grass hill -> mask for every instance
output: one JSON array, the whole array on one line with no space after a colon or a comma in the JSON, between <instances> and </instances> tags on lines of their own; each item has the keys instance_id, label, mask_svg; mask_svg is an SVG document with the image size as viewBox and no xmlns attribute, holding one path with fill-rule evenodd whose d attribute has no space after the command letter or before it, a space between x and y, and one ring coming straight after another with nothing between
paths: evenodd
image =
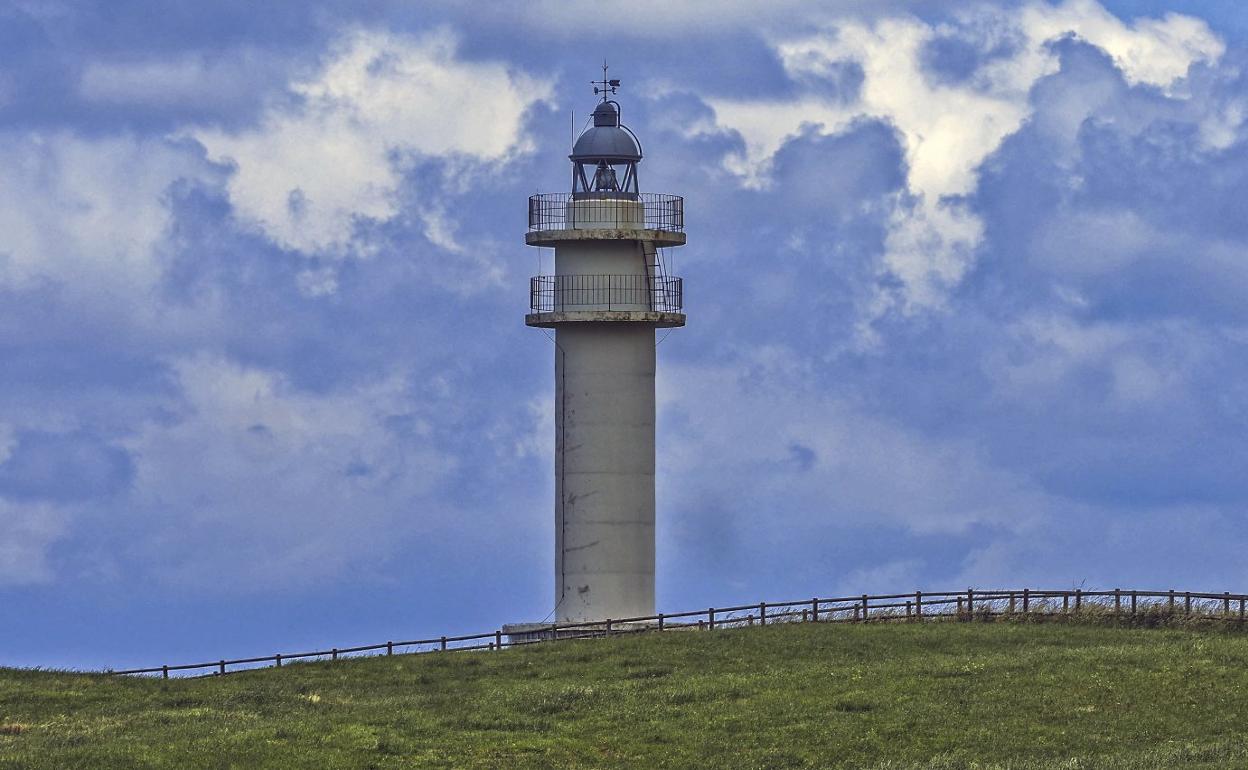
<instances>
[{"instance_id":1,"label":"grass hill","mask_svg":"<svg viewBox=\"0 0 1248 770\"><path fill-rule=\"evenodd\" d=\"M877 768L1068 768L1248 768L1248 740L1242 728L1248 711L1248 635L1230 632L1040 624L934 622L921 624L798 624L697 633L667 633L537 645L500 652L441 653L302 664L204 679L168 681L0 668L0 768L178 768Z\"/></svg>"}]
</instances>

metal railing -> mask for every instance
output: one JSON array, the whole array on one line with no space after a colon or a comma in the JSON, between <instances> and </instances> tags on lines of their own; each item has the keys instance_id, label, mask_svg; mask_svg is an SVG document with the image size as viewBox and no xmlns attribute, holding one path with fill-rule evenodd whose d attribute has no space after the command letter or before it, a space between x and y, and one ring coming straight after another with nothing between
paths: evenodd
<instances>
[{"instance_id":1,"label":"metal railing","mask_svg":"<svg viewBox=\"0 0 1248 770\"><path fill-rule=\"evenodd\" d=\"M1248 629L1245 612L1248 594L1164 591L1112 590L968 590L957 592L922 592L769 602L592 622L526 626L527 639L512 638L502 629L486 633L419 639L316 651L104 672L115 675L160 675L167 679L171 672L206 671L206 675L224 675L230 667L280 666L296 660L335 660L352 656L479 650L495 651L548 641L594 638L649 632L713 630L795 622L837 623L1004 620L1024 622L1056 619L1096 621L1148 626L1195 622Z\"/></svg>"},{"instance_id":2,"label":"metal railing","mask_svg":"<svg viewBox=\"0 0 1248 770\"><path fill-rule=\"evenodd\" d=\"M669 276L587 274L572 275L535 276L530 279L530 309L535 312L558 312L574 310L619 310L681 313L683 301L682 278Z\"/></svg>"},{"instance_id":3,"label":"metal railing","mask_svg":"<svg viewBox=\"0 0 1248 770\"><path fill-rule=\"evenodd\" d=\"M533 231L603 228L631 229L640 228L663 231L684 232L684 214L683 197L656 193L641 193L634 197L589 197L567 193L536 194L529 198L529 229Z\"/></svg>"}]
</instances>

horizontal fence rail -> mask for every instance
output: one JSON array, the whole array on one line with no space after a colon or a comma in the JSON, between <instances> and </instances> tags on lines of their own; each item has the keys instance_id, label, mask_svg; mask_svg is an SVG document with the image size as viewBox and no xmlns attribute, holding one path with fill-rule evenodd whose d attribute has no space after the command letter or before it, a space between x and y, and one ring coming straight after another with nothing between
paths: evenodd
<instances>
[{"instance_id":1,"label":"horizontal fence rail","mask_svg":"<svg viewBox=\"0 0 1248 770\"><path fill-rule=\"evenodd\" d=\"M573 275L533 276L530 281L530 307L535 312L556 312L582 310L622 310L679 313L683 304L682 278L669 276L585 274Z\"/></svg>"},{"instance_id":2,"label":"horizontal fence rail","mask_svg":"<svg viewBox=\"0 0 1248 770\"><path fill-rule=\"evenodd\" d=\"M626 229L645 229L676 232L684 232L684 212L683 197L656 193L622 194L607 196L595 194L549 193L534 195L529 198L529 230L536 231L605 228Z\"/></svg>"},{"instance_id":3,"label":"horizontal fence rail","mask_svg":"<svg viewBox=\"0 0 1248 770\"><path fill-rule=\"evenodd\" d=\"M1248 629L1245 612L1248 594L1195 592L1123 590L968 589L960 592L927 592L823 598L750 604L583 623L535 624L512 636L502 629L484 633L387 642L370 645L104 672L113 675L159 675L168 679L171 673L198 672L202 675L220 675L248 668L280 666L296 661L333 660L349 657L474 650L495 651L549 641L596 638L650 632L713 630L790 623L965 621L1000 619L1093 618L1146 623L1190 619Z\"/></svg>"}]
</instances>

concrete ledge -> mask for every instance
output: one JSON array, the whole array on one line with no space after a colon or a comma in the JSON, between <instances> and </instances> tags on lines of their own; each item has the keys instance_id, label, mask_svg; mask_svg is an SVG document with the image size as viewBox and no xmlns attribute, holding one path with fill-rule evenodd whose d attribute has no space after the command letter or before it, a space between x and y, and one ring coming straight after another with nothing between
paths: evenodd
<instances>
[{"instance_id":1,"label":"concrete ledge","mask_svg":"<svg viewBox=\"0 0 1248 770\"><path fill-rule=\"evenodd\" d=\"M527 245L553 247L562 242L592 240L627 240L652 242L659 247L670 247L684 245L686 241L686 233L666 230L644 229L622 229L589 228L585 229L569 229L532 231L525 234Z\"/></svg>"},{"instance_id":2,"label":"concrete ledge","mask_svg":"<svg viewBox=\"0 0 1248 770\"><path fill-rule=\"evenodd\" d=\"M557 627L549 623L528 623L504 624L501 630L511 644L522 644L560 639L592 638L658 629L657 620L631 623L613 623L609 631L605 622L581 624L574 628Z\"/></svg>"},{"instance_id":3,"label":"concrete ledge","mask_svg":"<svg viewBox=\"0 0 1248 770\"><path fill-rule=\"evenodd\" d=\"M684 327L687 317L682 313L647 311L624 311L594 310L592 311L570 311L531 313L525 316L525 324L532 327L553 328L563 324L586 323L635 323L652 325L657 328L669 328Z\"/></svg>"}]
</instances>

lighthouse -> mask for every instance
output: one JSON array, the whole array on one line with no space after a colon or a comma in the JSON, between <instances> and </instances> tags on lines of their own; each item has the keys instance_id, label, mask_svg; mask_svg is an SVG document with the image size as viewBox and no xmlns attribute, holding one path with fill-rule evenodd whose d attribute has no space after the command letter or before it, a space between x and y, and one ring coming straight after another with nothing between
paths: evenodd
<instances>
[{"instance_id":1,"label":"lighthouse","mask_svg":"<svg viewBox=\"0 0 1248 770\"><path fill-rule=\"evenodd\" d=\"M558 623L595 622L655 615L655 605L656 329L683 327L682 282L665 268L664 249L685 244L683 198L644 191L638 169L644 155L639 137L625 125L617 94L620 81L608 79L605 64L603 80L595 82L594 94L601 96L592 113L592 124L581 133L572 147L570 192L534 195L529 199L527 245L554 249L553 274L531 277L528 326L553 330L555 385L554 620Z\"/></svg>"}]
</instances>

